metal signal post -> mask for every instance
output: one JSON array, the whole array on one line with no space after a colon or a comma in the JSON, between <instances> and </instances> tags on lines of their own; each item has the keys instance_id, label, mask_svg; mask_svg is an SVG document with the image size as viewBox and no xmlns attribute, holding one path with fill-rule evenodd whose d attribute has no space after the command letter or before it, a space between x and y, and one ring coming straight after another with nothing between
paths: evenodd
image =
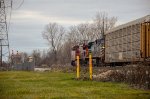
<instances>
[{"instance_id":1,"label":"metal signal post","mask_svg":"<svg viewBox=\"0 0 150 99\"><path fill-rule=\"evenodd\" d=\"M92 81L92 54L90 52L89 57L89 70L90 78Z\"/></svg>"},{"instance_id":2,"label":"metal signal post","mask_svg":"<svg viewBox=\"0 0 150 99\"><path fill-rule=\"evenodd\" d=\"M77 79L79 79L80 75L80 63L79 56L77 56Z\"/></svg>"}]
</instances>

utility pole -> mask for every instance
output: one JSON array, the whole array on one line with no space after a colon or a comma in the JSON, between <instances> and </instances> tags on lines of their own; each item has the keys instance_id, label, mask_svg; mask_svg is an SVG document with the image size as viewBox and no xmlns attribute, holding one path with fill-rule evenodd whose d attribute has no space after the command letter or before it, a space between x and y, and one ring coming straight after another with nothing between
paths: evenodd
<instances>
[{"instance_id":1,"label":"utility pole","mask_svg":"<svg viewBox=\"0 0 150 99\"><path fill-rule=\"evenodd\" d=\"M0 44L1 51L0 49L1 53L0 51L1 55L0 57L1 61L0 65L2 68L2 43L0 38L0 40L1 46Z\"/></svg>"},{"instance_id":2,"label":"utility pole","mask_svg":"<svg viewBox=\"0 0 150 99\"><path fill-rule=\"evenodd\" d=\"M5 6L10 4L6 4L6 0L0 0L0 66L2 67L3 66L3 62L9 63L10 54L9 50L9 46L8 31L7 18L6 15L7 17L6 9L7 9L11 6Z\"/></svg>"},{"instance_id":3,"label":"utility pole","mask_svg":"<svg viewBox=\"0 0 150 99\"><path fill-rule=\"evenodd\" d=\"M103 25L102 30L103 28L102 32L102 36L103 42L101 46L101 50L102 54L101 53L102 57L102 60L101 58L102 64L103 62L104 63L105 57L105 16L103 14ZM106 24L107 24L107 23L106 22ZM103 65L104 65L104 64L103 64Z\"/></svg>"}]
</instances>

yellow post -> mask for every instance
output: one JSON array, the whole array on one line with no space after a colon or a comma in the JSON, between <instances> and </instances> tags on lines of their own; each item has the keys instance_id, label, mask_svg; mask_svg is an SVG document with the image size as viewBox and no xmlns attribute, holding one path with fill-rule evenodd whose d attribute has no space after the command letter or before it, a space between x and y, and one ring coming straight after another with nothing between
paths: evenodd
<instances>
[{"instance_id":1,"label":"yellow post","mask_svg":"<svg viewBox=\"0 0 150 99\"><path fill-rule=\"evenodd\" d=\"M93 55L89 54L89 68L90 78L92 81L92 56Z\"/></svg>"},{"instance_id":2,"label":"yellow post","mask_svg":"<svg viewBox=\"0 0 150 99\"><path fill-rule=\"evenodd\" d=\"M149 50L148 48L149 52L149 58L150 56L150 21L148 24L149 30L148 34L149 32Z\"/></svg>"},{"instance_id":3,"label":"yellow post","mask_svg":"<svg viewBox=\"0 0 150 99\"><path fill-rule=\"evenodd\" d=\"M79 60L79 56L77 56L77 78L79 78L79 71L80 65Z\"/></svg>"},{"instance_id":4,"label":"yellow post","mask_svg":"<svg viewBox=\"0 0 150 99\"><path fill-rule=\"evenodd\" d=\"M149 46L149 41L148 43L149 39L149 35L148 31L149 31L148 27L148 23L146 23L146 57L149 57L149 48L148 50Z\"/></svg>"}]
</instances>

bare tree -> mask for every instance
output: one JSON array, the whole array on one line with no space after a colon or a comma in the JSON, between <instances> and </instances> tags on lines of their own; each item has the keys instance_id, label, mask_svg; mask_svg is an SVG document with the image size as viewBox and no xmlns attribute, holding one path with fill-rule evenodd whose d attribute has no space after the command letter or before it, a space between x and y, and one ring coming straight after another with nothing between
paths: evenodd
<instances>
[{"instance_id":1,"label":"bare tree","mask_svg":"<svg viewBox=\"0 0 150 99\"><path fill-rule=\"evenodd\" d=\"M74 45L79 44L77 43L82 43L84 41L89 41L93 40L93 34L94 33L90 32L91 27L90 29L90 24L88 23L84 23L86 24L80 24L76 26L71 26L67 37L68 37L69 42L70 42Z\"/></svg>"},{"instance_id":2,"label":"bare tree","mask_svg":"<svg viewBox=\"0 0 150 99\"><path fill-rule=\"evenodd\" d=\"M71 53L70 55L71 51L72 46L71 48L71 42L67 41L63 44L63 45L62 49L58 52L60 53L58 59L59 57L59 63L63 64L68 63L70 63L71 59Z\"/></svg>"},{"instance_id":3,"label":"bare tree","mask_svg":"<svg viewBox=\"0 0 150 99\"><path fill-rule=\"evenodd\" d=\"M103 12L97 12L95 18L93 19L93 23L83 23L76 26L71 26L68 34L68 38L69 38L73 45L80 43L78 42L82 43L85 40L89 41L93 41L97 39L102 38L102 36L103 36L105 32L114 27L117 21L117 18L115 17L109 17L107 13Z\"/></svg>"},{"instance_id":4,"label":"bare tree","mask_svg":"<svg viewBox=\"0 0 150 99\"><path fill-rule=\"evenodd\" d=\"M50 44L50 48L54 55L55 62L57 63L57 51L61 49L63 43L62 39L63 41L63 37L65 33L65 30L63 26L59 25L56 23L48 23L50 24L46 25L44 32L42 34L44 39L46 39L48 43L49 46Z\"/></svg>"},{"instance_id":5,"label":"bare tree","mask_svg":"<svg viewBox=\"0 0 150 99\"><path fill-rule=\"evenodd\" d=\"M29 57L28 53L24 52L22 53L23 57L23 61L26 62L28 61L28 57Z\"/></svg>"},{"instance_id":6,"label":"bare tree","mask_svg":"<svg viewBox=\"0 0 150 99\"><path fill-rule=\"evenodd\" d=\"M93 23L94 27L94 29L93 29L97 37L99 37L99 38L103 36L105 32L114 27L117 21L117 18L115 17L109 17L107 13L105 12L97 12L95 17L93 21L94 21L94 25Z\"/></svg>"},{"instance_id":7,"label":"bare tree","mask_svg":"<svg viewBox=\"0 0 150 99\"><path fill-rule=\"evenodd\" d=\"M39 66L41 61L41 54L40 50L36 49L38 50L33 50L32 55L34 59L35 65L35 66Z\"/></svg>"}]
</instances>

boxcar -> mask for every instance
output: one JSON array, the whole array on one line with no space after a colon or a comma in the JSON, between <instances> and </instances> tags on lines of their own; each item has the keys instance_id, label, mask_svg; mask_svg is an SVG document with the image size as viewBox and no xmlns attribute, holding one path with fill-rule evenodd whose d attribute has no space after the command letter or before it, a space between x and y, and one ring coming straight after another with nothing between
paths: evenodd
<instances>
[{"instance_id":1,"label":"boxcar","mask_svg":"<svg viewBox=\"0 0 150 99\"><path fill-rule=\"evenodd\" d=\"M134 62L142 61L147 60L150 58L150 15L148 15L146 16L141 18L130 22L119 26L114 28L110 30L105 33L105 63L111 63Z\"/></svg>"}]
</instances>

